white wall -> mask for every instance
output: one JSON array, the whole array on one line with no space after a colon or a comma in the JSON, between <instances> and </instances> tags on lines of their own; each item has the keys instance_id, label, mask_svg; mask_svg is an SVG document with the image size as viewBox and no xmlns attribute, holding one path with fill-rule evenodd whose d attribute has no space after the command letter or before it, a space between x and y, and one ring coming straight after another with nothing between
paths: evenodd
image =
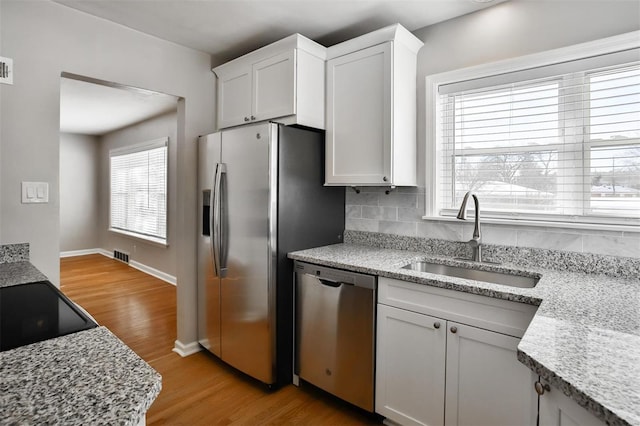
<instances>
[{"instance_id":1,"label":"white wall","mask_svg":"<svg viewBox=\"0 0 640 426\"><path fill-rule=\"evenodd\" d=\"M178 252L175 243L177 236L177 176L176 172L177 146L177 114L173 112L100 136L99 161L99 178L101 190L98 202L100 214L99 227L99 247L112 253L116 249L129 253L130 261L134 260L172 276L176 275L177 256ZM160 138L169 137L168 154L168 191L167 232L168 246L166 247L139 239L126 236L109 231L110 181L110 173L109 150L137 144Z\"/></svg>"},{"instance_id":2,"label":"white wall","mask_svg":"<svg viewBox=\"0 0 640 426\"><path fill-rule=\"evenodd\" d=\"M636 0L601 0L597 1L579 0L512 0L481 11L414 31L415 35L425 43L418 55L417 83L418 143L418 188L400 188L387 196L381 188L360 188L362 193L356 194L350 189L346 189L346 229L421 237L465 241L470 239L471 227L461 222L438 222L421 220L425 210L425 77L429 75L521 56L595 40L633 31L640 30L640 3ZM586 231L574 229L483 225L483 241L490 243L634 257L640 258L640 234L617 231Z\"/></svg>"},{"instance_id":3,"label":"white wall","mask_svg":"<svg viewBox=\"0 0 640 426\"><path fill-rule=\"evenodd\" d=\"M196 198L197 136L214 131L214 106L215 92L210 55L180 46L74 10L50 1L27 1L1 0L0 5L0 50L3 56L14 58L14 86L0 86L0 185L1 209L0 244L30 242L32 262L55 283L59 284L60 219L59 166L59 110L61 73L66 72L174 95L182 98L178 105L177 172L178 185L176 223L176 246L181 255L181 261L177 266L178 290L178 340L187 343L196 341ZM21 205L20 200L20 181L47 181L50 186L50 203L41 205Z\"/></svg>"},{"instance_id":4,"label":"white wall","mask_svg":"<svg viewBox=\"0 0 640 426\"><path fill-rule=\"evenodd\" d=\"M60 252L95 249L99 247L98 220L98 195L99 191L98 172L99 159L98 154L98 137L94 136L65 133L60 133Z\"/></svg>"}]
</instances>

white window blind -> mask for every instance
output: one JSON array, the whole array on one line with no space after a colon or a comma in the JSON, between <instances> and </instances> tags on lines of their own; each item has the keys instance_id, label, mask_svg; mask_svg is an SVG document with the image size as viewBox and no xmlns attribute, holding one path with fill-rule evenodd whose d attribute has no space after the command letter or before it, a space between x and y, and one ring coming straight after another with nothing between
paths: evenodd
<instances>
[{"instance_id":1,"label":"white window blind","mask_svg":"<svg viewBox=\"0 0 640 426\"><path fill-rule=\"evenodd\" d=\"M519 72L529 78L524 80L506 74L476 81L444 86L439 91L439 115L438 196L441 215L453 215L466 191L474 191L480 197L483 216L596 223L640 223L640 60L621 64L581 70L575 64L561 65L567 73L555 75L548 70ZM639 57L637 49L628 56ZM594 58L589 58L588 64L594 65ZM496 84L500 79L509 83Z\"/></svg>"},{"instance_id":2,"label":"white window blind","mask_svg":"<svg viewBox=\"0 0 640 426\"><path fill-rule=\"evenodd\" d=\"M158 242L166 243L167 217L167 137L128 148L110 151L111 196L110 225L112 230L128 233Z\"/></svg>"}]
</instances>

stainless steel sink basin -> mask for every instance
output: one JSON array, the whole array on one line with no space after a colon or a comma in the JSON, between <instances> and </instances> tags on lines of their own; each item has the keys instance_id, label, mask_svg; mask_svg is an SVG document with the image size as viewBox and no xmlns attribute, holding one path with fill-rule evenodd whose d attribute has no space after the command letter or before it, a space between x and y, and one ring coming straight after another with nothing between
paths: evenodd
<instances>
[{"instance_id":1,"label":"stainless steel sink basin","mask_svg":"<svg viewBox=\"0 0 640 426\"><path fill-rule=\"evenodd\" d=\"M490 271L484 271L461 267L440 264L423 261L416 261L401 268L417 271L467 279L504 285L525 288L531 288L535 286L540 279L537 277L530 277L510 274Z\"/></svg>"}]
</instances>

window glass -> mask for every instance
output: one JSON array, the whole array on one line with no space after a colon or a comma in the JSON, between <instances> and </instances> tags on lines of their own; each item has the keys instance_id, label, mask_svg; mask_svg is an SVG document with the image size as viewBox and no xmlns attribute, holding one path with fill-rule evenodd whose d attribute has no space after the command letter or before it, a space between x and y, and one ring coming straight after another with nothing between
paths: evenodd
<instances>
[{"instance_id":1,"label":"window glass","mask_svg":"<svg viewBox=\"0 0 640 426\"><path fill-rule=\"evenodd\" d=\"M482 201L484 216L518 217L589 222L619 218L635 220L640 219L640 64L634 63L594 70L589 70L489 87L479 87L457 92L449 90L439 96L439 142L437 171L439 210L441 215L453 215L467 190L475 192Z\"/></svg>"},{"instance_id":2,"label":"window glass","mask_svg":"<svg viewBox=\"0 0 640 426\"><path fill-rule=\"evenodd\" d=\"M117 151L112 152L110 157L111 185L111 221L110 225L112 230L122 231L143 237L166 242L167 170L167 148L166 143L161 146L155 144L131 151L122 153Z\"/></svg>"}]
</instances>

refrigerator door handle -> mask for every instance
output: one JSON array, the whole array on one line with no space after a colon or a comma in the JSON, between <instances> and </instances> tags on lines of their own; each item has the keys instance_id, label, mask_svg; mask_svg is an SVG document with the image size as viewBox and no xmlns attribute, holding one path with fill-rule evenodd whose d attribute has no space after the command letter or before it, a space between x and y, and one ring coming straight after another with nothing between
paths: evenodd
<instances>
[{"instance_id":1,"label":"refrigerator door handle","mask_svg":"<svg viewBox=\"0 0 640 426\"><path fill-rule=\"evenodd\" d=\"M226 187L227 169L225 163L220 163L219 201L219 220L218 218L220 236L219 241L219 257L220 277L223 278L227 276L228 243L228 208L226 196Z\"/></svg>"},{"instance_id":2,"label":"refrigerator door handle","mask_svg":"<svg viewBox=\"0 0 640 426\"><path fill-rule=\"evenodd\" d=\"M215 274L219 277L224 277L226 274L226 268L223 268L221 264L222 221L221 213L222 205L222 180L223 176L226 172L226 164L217 162L214 180L213 201L213 206L211 215L211 219L212 237L211 235L214 268Z\"/></svg>"}]
</instances>

